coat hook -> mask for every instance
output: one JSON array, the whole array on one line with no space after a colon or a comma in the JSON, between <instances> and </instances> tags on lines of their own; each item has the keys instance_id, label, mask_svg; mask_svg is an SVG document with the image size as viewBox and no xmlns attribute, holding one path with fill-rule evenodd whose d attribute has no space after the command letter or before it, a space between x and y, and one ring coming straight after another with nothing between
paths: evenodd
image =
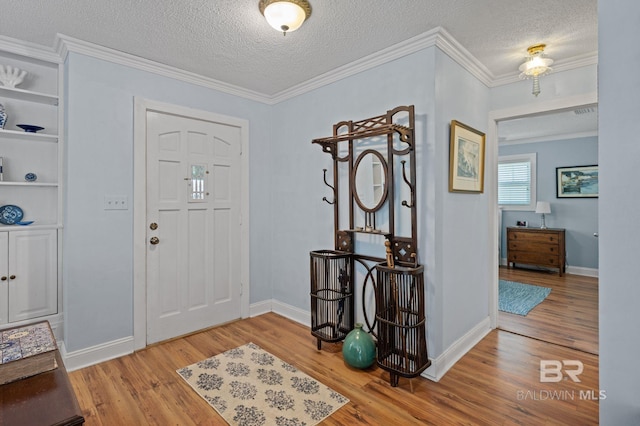
<instances>
[{"instance_id":1,"label":"coat hook","mask_svg":"<svg viewBox=\"0 0 640 426\"><path fill-rule=\"evenodd\" d=\"M334 205L336 201L335 198L335 188L327 182L326 175L327 169L323 169L323 178L325 185L332 189L332 191L334 195L334 200L332 201L330 201L326 198L328 197L323 197L323 201L324 201L331 205Z\"/></svg>"},{"instance_id":2,"label":"coat hook","mask_svg":"<svg viewBox=\"0 0 640 426\"><path fill-rule=\"evenodd\" d=\"M411 197L411 202L407 202L406 200L402 200L401 205L410 208L414 207L414 202L413 204L414 196L414 187L407 178L406 175L405 165L406 161L402 160L401 162L402 166L402 173L403 179L408 186L409 186Z\"/></svg>"}]
</instances>

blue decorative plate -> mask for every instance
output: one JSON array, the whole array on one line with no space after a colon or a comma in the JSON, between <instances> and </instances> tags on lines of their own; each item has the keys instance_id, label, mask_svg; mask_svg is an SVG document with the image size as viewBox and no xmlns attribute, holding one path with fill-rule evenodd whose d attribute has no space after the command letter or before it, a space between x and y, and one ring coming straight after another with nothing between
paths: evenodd
<instances>
[{"instance_id":1,"label":"blue decorative plate","mask_svg":"<svg viewBox=\"0 0 640 426\"><path fill-rule=\"evenodd\" d=\"M24 215L23 211L20 207L13 205L5 205L0 208L0 224L11 225L15 224L21 221Z\"/></svg>"},{"instance_id":2,"label":"blue decorative plate","mask_svg":"<svg viewBox=\"0 0 640 426\"><path fill-rule=\"evenodd\" d=\"M34 133L44 129L44 128L39 126L26 124L17 124L16 126L22 129L26 132L29 132Z\"/></svg>"},{"instance_id":3,"label":"blue decorative plate","mask_svg":"<svg viewBox=\"0 0 640 426\"><path fill-rule=\"evenodd\" d=\"M35 182L37 179L37 175L34 173L30 172L26 174L25 175L25 181L30 182Z\"/></svg>"}]
</instances>

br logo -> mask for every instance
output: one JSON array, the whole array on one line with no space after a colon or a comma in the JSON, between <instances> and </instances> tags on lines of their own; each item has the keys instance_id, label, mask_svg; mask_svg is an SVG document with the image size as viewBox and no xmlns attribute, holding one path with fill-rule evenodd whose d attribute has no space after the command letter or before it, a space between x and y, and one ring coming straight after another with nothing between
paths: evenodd
<instances>
[{"instance_id":1,"label":"br logo","mask_svg":"<svg viewBox=\"0 0 640 426\"><path fill-rule=\"evenodd\" d=\"M582 362L578 360L565 360L561 361L557 360L540 360L540 382L558 382L562 381L565 375L575 382L581 382L578 377L583 371L584 367Z\"/></svg>"}]
</instances>

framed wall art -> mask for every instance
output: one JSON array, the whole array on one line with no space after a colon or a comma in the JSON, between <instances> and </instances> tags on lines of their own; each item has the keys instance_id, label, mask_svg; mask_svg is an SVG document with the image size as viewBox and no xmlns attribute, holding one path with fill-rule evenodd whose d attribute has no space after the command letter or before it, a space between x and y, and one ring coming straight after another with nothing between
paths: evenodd
<instances>
[{"instance_id":1,"label":"framed wall art","mask_svg":"<svg viewBox=\"0 0 640 426\"><path fill-rule=\"evenodd\" d=\"M450 155L449 188L450 192L482 193L484 189L484 170L485 148L485 134L474 129L455 120L452 119L450 129Z\"/></svg>"},{"instance_id":2,"label":"framed wall art","mask_svg":"<svg viewBox=\"0 0 640 426\"><path fill-rule=\"evenodd\" d=\"M592 165L590 166L560 167L556 168L556 176L557 198L595 198L599 196L598 181L598 165Z\"/></svg>"}]
</instances>

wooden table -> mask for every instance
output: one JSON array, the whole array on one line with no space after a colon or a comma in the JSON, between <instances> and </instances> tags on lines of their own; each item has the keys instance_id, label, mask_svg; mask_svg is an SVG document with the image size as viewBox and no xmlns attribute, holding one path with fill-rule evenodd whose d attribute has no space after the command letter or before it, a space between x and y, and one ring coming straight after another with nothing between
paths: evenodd
<instances>
[{"instance_id":1,"label":"wooden table","mask_svg":"<svg viewBox=\"0 0 640 426\"><path fill-rule=\"evenodd\" d=\"M85 422L59 352L56 350L57 369L0 386L0 426L59 425L80 425Z\"/></svg>"}]
</instances>

